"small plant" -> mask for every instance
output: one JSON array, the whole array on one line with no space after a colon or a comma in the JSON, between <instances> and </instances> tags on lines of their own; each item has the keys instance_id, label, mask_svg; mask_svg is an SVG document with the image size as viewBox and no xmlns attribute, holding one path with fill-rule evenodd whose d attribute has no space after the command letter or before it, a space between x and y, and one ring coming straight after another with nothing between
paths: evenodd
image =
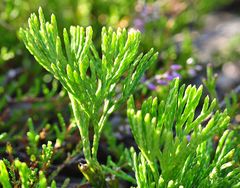
<instances>
[{"instance_id":1,"label":"small plant","mask_svg":"<svg viewBox=\"0 0 240 188\"><path fill-rule=\"evenodd\" d=\"M126 101L133 92L145 70L156 60L157 54L152 49L146 54L138 54L138 49L140 41L140 34L137 30L128 32L124 29L119 29L115 33L112 28L103 28L102 33L101 56L97 51L92 41L93 32L91 27L84 28L77 26L71 26L69 33L65 28L63 31L63 45L59 36L55 16L51 15L51 23L46 22L41 7L39 10L39 18L33 13L29 20L29 28L20 30L20 35L28 49L39 63L59 80L68 93L71 103L76 122L79 128L86 164L80 165L80 169L86 178L94 185L100 187L105 187L105 180L102 168L97 159L97 153L100 137L103 129L110 114ZM91 145L89 132L90 125L94 130L93 142Z\"/></svg>"},{"instance_id":2,"label":"small plant","mask_svg":"<svg viewBox=\"0 0 240 188\"><path fill-rule=\"evenodd\" d=\"M209 93L211 98L214 99L214 98L217 99L218 95L217 97L216 86L217 78L217 74L213 74L213 69L211 64L208 64L206 72L207 73L206 77L208 78L202 80Z\"/></svg>"},{"instance_id":3,"label":"small plant","mask_svg":"<svg viewBox=\"0 0 240 188\"><path fill-rule=\"evenodd\" d=\"M36 157L33 152L31 155L31 160L36 163L36 164L35 168L28 166L28 164L24 162L22 162L18 159L11 161L5 160L7 159L0 160L0 182L3 186L5 188L11 188L13 183L14 186L26 188L31 187L47 187L46 171L49 166L53 153L53 151L52 142L49 141L47 145L45 144L42 145L42 152L38 155L40 155L38 160L39 164L38 165L36 161ZM54 188L55 182L51 180L51 188ZM32 124L30 119L28 123ZM33 130L31 130L31 134L33 134ZM34 142L31 139L30 142ZM16 175L18 173L19 177ZM29 146L32 147L33 145Z\"/></svg>"},{"instance_id":4,"label":"small plant","mask_svg":"<svg viewBox=\"0 0 240 188\"><path fill-rule=\"evenodd\" d=\"M56 124L47 124L43 129L57 135L53 146L54 138L50 138L48 143L42 145L42 150L37 150L44 136L35 130L31 117L28 121L29 130L27 134L28 145L26 151L30 162L23 162L13 156L14 152L10 142L6 149L10 160L4 159L0 160L0 182L5 187L19 186L26 187L57 187L56 182L53 180L69 161L82 149L85 159L80 161L79 168L89 183L94 187L118 187L118 179L124 180L140 188L150 187L154 188L169 187L239 187L240 168L239 163L239 140L236 129L231 130L228 126L230 119L229 115L234 116L237 112L238 101L235 93L225 99L227 110L221 112L222 105L217 101L216 81L210 66L207 70L207 78L204 83L210 95L201 100L203 87L188 86L180 85L177 72L182 66L172 65L167 79L170 85L165 88L166 93L160 100L151 97L144 101L140 110L136 109L132 95L141 77L157 58L157 53L152 49L145 54L138 52L141 37L139 31L122 29L102 28L101 35L101 53L93 42L93 32L91 27L70 26L70 30L63 29L63 38L59 33L55 16L51 16L51 22L45 21L43 11L39 7L39 15L32 14L29 19L28 28L21 28L19 33L27 48L37 61L41 65L60 82L69 96L74 118L80 133L81 139L72 153L68 153L66 158L62 165L51 172L50 167L52 162L68 149L63 149L71 132L70 127L66 126L63 116L58 115L60 126ZM128 99L128 106L127 114L133 136L140 151L137 153L133 148L124 150L123 145L117 146L117 141L110 126L105 131L106 139L110 149L118 158L118 163L108 155L107 164L100 164L97 157L100 140L104 127L112 123L107 122L111 114L118 109ZM58 85L55 79L52 91L47 86L43 86L43 94L45 98L50 98L58 91ZM182 56L184 60L192 53L190 45L186 40L186 54ZM36 89L31 90L31 96L37 96L41 84L36 80ZM67 187L71 180L67 177L61 187ZM0 139L4 140L8 135L1 132ZM135 179L129 171L131 167L135 174Z\"/></svg>"},{"instance_id":5,"label":"small plant","mask_svg":"<svg viewBox=\"0 0 240 188\"><path fill-rule=\"evenodd\" d=\"M179 88L179 81L177 78L171 85L169 94L166 100L158 102L158 99L151 97L144 102L140 110L135 109L133 97L128 100L128 116L133 135L140 151L139 156L131 148L134 169L138 187L223 187L239 187L240 168L238 163L239 157L239 146L237 147L238 141L233 131L226 130L230 120L226 110L222 113L218 111L214 112L216 104L216 99L209 103L209 97L206 97L200 114L196 116L196 109L199 103L202 93L202 86L197 89L195 86L189 86L185 89L184 85ZM216 151L213 148L214 142L212 139L214 135L222 135L218 143Z\"/></svg>"},{"instance_id":6,"label":"small plant","mask_svg":"<svg viewBox=\"0 0 240 188\"><path fill-rule=\"evenodd\" d=\"M204 24L203 16L217 8L225 9L224 5L230 5L230 11L236 2L225 0L204 0L184 1L178 0L152 1L106 0L87 1L59 0L14 1L8 0L0 5L0 97L0 159L0 187L31 187L35 188L56 187L101 187L115 188L122 187L155 188L172 187L176 188L205 187L240 187L239 100L240 86L236 85L231 92L223 91L221 85L225 78L225 68L237 67L232 64L237 62L239 55L238 43L240 38L236 38L222 54L215 54L212 66L199 65L204 54L196 55L195 51L200 47L192 37L192 29L198 31ZM35 11L38 6L43 6L45 16L54 11L58 22L53 14L50 21L46 21L40 7L38 15L32 14L26 27L19 30L20 25L25 25L30 12ZM181 82L197 83L201 79L205 87L181 86ZM45 69L35 63L18 38L23 40L28 50ZM205 79L196 71L207 70ZM119 107L128 100L128 110ZM122 29L126 27L139 29L139 31ZM152 47L161 53L157 55L153 50L148 51ZM72 177L81 176L81 171L85 177L77 179ZM219 74L219 81L215 74L215 68ZM75 174L77 166L81 170ZM232 65L225 66L226 61ZM68 28L72 24L79 25ZM141 55L138 51L146 52ZM62 29L64 25L68 29ZM146 98L152 95L156 97ZM142 84L137 84L141 80Z\"/></svg>"}]
</instances>

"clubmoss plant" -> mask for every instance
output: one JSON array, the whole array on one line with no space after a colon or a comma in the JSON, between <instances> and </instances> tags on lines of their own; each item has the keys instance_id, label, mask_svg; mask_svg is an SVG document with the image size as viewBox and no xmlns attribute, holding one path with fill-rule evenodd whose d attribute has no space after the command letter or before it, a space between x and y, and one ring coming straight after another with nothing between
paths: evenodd
<instances>
[{"instance_id":1,"label":"clubmoss plant","mask_svg":"<svg viewBox=\"0 0 240 188\"><path fill-rule=\"evenodd\" d=\"M31 160L31 161L35 161L38 155L39 157L40 153L38 149L38 145L40 137L38 133L36 133L35 129L34 131L34 127L33 122L31 118L29 118L28 121L29 132L27 132L28 142L29 140L29 146L25 149L27 150L27 154L30 156Z\"/></svg>"},{"instance_id":2,"label":"clubmoss plant","mask_svg":"<svg viewBox=\"0 0 240 188\"><path fill-rule=\"evenodd\" d=\"M39 147L40 143L44 141L40 136L40 132L42 132L42 129L38 130L35 129L36 127L31 118L28 119L27 124L29 128L27 135L28 144L26 148L27 156L28 160L22 161L25 159L17 154L9 143L5 149L9 156L6 156L8 159L3 158L0 162L0 186L7 187L49 187L53 188L56 187L56 183L54 179L63 167L59 167L53 171L52 171L51 167L54 160L65 152L65 150L59 151L56 149L59 148L61 142L65 142L70 135L72 130L68 129L69 132L66 132L66 124L62 116L59 112L58 116L59 122L59 127L55 124L49 124L45 122L44 129L52 128L52 131L48 131L56 134L55 140L52 140L52 134L46 135L46 137L50 138L53 142L49 141L46 143L41 145L42 150ZM81 147L77 147L68 158L63 161L62 166L74 156L76 156L76 153L81 153L75 150L81 150ZM70 178L66 178L64 182L66 188L70 182ZM54 147L52 143L55 143ZM42 126L40 125L38 128ZM76 127L74 130L78 128Z\"/></svg>"},{"instance_id":3,"label":"clubmoss plant","mask_svg":"<svg viewBox=\"0 0 240 188\"><path fill-rule=\"evenodd\" d=\"M133 165L138 187L219 187L226 187L239 186L240 168L238 164L239 148L236 147L238 143L234 131L226 130L230 120L227 114L227 109L223 112L215 111L216 105L216 100L209 102L208 96L204 99L204 103L201 111L199 115L196 114L196 109L199 103L202 93L202 85L198 89L194 86L189 86L185 89L184 85L179 88L179 81L177 78L171 85L169 94L166 100L158 102L158 99L151 97L144 102L140 110L136 110L132 96L128 102L128 117L133 135L140 151L138 156L132 148ZM222 135L218 143L216 151L214 149L214 143L212 139L214 135Z\"/></svg>"},{"instance_id":4,"label":"clubmoss plant","mask_svg":"<svg viewBox=\"0 0 240 188\"><path fill-rule=\"evenodd\" d=\"M47 187L47 178L46 180L47 168L48 168L53 154L53 150L52 143L49 141L47 145L45 144L42 145L42 150L38 160L39 165L35 168L28 166L28 164L24 162L22 162L17 158L12 161L11 162L5 159L1 160L0 161L0 183L2 184L4 188L11 188L13 184L14 186L26 188L31 187ZM31 153L31 159L37 160L35 155ZM54 187L54 180L49 183L51 183L51 187ZM33 133L33 130L30 132Z\"/></svg>"},{"instance_id":5,"label":"clubmoss plant","mask_svg":"<svg viewBox=\"0 0 240 188\"><path fill-rule=\"evenodd\" d=\"M101 55L99 55L93 43L92 38L93 32L91 27L84 28L77 26L71 26L69 31L63 29L63 41L59 35L57 27L57 23L54 15L51 16L51 22L46 22L41 8L39 8L39 18L33 13L28 20L29 27L25 29L20 29L20 35L29 51L42 66L48 71L53 74L55 78L59 80L68 93L71 102L74 115L80 131L86 163L80 166L80 169L87 179L94 185L100 187L105 187L104 175L100 164L97 159L97 152L101 133L106 122L110 114L126 101L133 92L143 73L156 59L157 55L152 49L146 54L138 54L138 49L140 41L140 32L136 31L132 31L128 32L124 29L119 29L115 32L112 28L107 29L103 27L102 32ZM89 135L89 129L91 125L94 130L94 135L92 145Z\"/></svg>"},{"instance_id":6,"label":"clubmoss plant","mask_svg":"<svg viewBox=\"0 0 240 188\"><path fill-rule=\"evenodd\" d=\"M25 162L21 162L18 159L14 160L11 166L11 169L7 169L6 164L5 166L6 160L0 160L0 181L1 185L5 188L10 188L14 187L11 185L14 185L16 187L20 187L24 188L35 187L43 188L47 187L47 180L43 171L39 171L39 174L35 173L37 172L36 169L30 169ZM56 182L52 180L50 188L55 188L56 186ZM19 175L19 178L14 180L12 179L17 177L15 175L16 171ZM10 181L9 174L12 176ZM7 163L11 164L10 163L9 160ZM14 171L11 170L14 169ZM14 173L14 177L13 176Z\"/></svg>"},{"instance_id":7,"label":"clubmoss plant","mask_svg":"<svg viewBox=\"0 0 240 188\"><path fill-rule=\"evenodd\" d=\"M218 75L213 73L213 68L211 64L209 64L208 63L206 72L207 76L206 74L206 79L201 80L203 81L203 83L207 89L211 98L214 99L212 98L218 99L216 88L217 76Z\"/></svg>"}]
</instances>

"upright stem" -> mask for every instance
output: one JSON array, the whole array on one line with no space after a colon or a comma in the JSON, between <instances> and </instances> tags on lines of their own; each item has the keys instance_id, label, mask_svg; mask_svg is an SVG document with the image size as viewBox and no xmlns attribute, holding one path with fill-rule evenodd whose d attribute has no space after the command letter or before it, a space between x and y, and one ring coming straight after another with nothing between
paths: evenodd
<instances>
[{"instance_id":1,"label":"upright stem","mask_svg":"<svg viewBox=\"0 0 240 188\"><path fill-rule=\"evenodd\" d=\"M102 131L108 117L108 110L105 111L107 112L104 112L100 119L99 123L97 122L93 122L97 124L93 126L98 127L95 130L94 134L93 143L92 151L92 155L94 159L97 159L97 154L100 138Z\"/></svg>"},{"instance_id":2,"label":"upright stem","mask_svg":"<svg viewBox=\"0 0 240 188\"><path fill-rule=\"evenodd\" d=\"M80 131L80 134L83 145L83 150L85 158L87 164L80 164L79 168L80 170L88 181L90 182L93 187L104 188L106 187L106 183L104 174L100 164L98 162L96 156L98 145L98 141L97 143L97 147L95 141L94 144L96 149L94 153L94 155L91 155L90 143L89 138L89 118L87 114L82 111L80 106L78 103L71 94L69 94L75 119L78 127ZM99 141L99 134L94 133L94 139L97 134L98 135L98 139Z\"/></svg>"},{"instance_id":3,"label":"upright stem","mask_svg":"<svg viewBox=\"0 0 240 188\"><path fill-rule=\"evenodd\" d=\"M80 132L81 140L83 144L83 150L85 157L86 160L88 164L90 164L92 159L90 147L89 134L89 117L81 110L79 105L78 103L71 94L69 94L69 98L70 98L74 115L76 122Z\"/></svg>"}]
</instances>

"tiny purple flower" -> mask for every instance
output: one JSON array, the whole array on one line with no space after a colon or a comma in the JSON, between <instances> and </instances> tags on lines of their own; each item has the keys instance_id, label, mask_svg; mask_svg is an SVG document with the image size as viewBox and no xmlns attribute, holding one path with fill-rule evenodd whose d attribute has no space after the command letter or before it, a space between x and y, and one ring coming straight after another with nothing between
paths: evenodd
<instances>
[{"instance_id":1,"label":"tiny purple flower","mask_svg":"<svg viewBox=\"0 0 240 188\"><path fill-rule=\"evenodd\" d=\"M173 64L172 66L171 64L171 70L176 71L181 69L182 67L182 66L177 64Z\"/></svg>"},{"instance_id":2,"label":"tiny purple flower","mask_svg":"<svg viewBox=\"0 0 240 188\"><path fill-rule=\"evenodd\" d=\"M148 85L147 85L150 90L156 90L156 85L155 85L152 83L148 83Z\"/></svg>"},{"instance_id":3,"label":"tiny purple flower","mask_svg":"<svg viewBox=\"0 0 240 188\"><path fill-rule=\"evenodd\" d=\"M149 15L149 8L145 5L142 9L141 13L140 14L141 16L145 18L146 17Z\"/></svg>"},{"instance_id":4,"label":"tiny purple flower","mask_svg":"<svg viewBox=\"0 0 240 188\"><path fill-rule=\"evenodd\" d=\"M173 80L173 79L178 77L179 78L182 76L178 73L174 71L173 72L169 71L165 73L164 76L166 79L166 80L170 81Z\"/></svg>"},{"instance_id":5,"label":"tiny purple flower","mask_svg":"<svg viewBox=\"0 0 240 188\"><path fill-rule=\"evenodd\" d=\"M189 136L188 134L186 137L188 141L189 143L191 139L191 138L190 134Z\"/></svg>"},{"instance_id":6,"label":"tiny purple flower","mask_svg":"<svg viewBox=\"0 0 240 188\"><path fill-rule=\"evenodd\" d=\"M193 77L196 76L197 72L196 74L196 70L195 70L191 68L191 69L188 70L188 74Z\"/></svg>"},{"instance_id":7,"label":"tiny purple flower","mask_svg":"<svg viewBox=\"0 0 240 188\"><path fill-rule=\"evenodd\" d=\"M146 82L147 80L144 74L140 81L142 83Z\"/></svg>"},{"instance_id":8,"label":"tiny purple flower","mask_svg":"<svg viewBox=\"0 0 240 188\"><path fill-rule=\"evenodd\" d=\"M165 80L161 79L157 79L156 82L161 85L167 85L169 83Z\"/></svg>"},{"instance_id":9,"label":"tiny purple flower","mask_svg":"<svg viewBox=\"0 0 240 188\"><path fill-rule=\"evenodd\" d=\"M181 75L178 73L174 71L173 70L172 75L174 78L178 78L176 77L181 78Z\"/></svg>"},{"instance_id":10,"label":"tiny purple flower","mask_svg":"<svg viewBox=\"0 0 240 188\"><path fill-rule=\"evenodd\" d=\"M143 20L140 18L136 18L134 21L134 28L135 28L142 32L144 31L144 24L145 24Z\"/></svg>"}]
</instances>

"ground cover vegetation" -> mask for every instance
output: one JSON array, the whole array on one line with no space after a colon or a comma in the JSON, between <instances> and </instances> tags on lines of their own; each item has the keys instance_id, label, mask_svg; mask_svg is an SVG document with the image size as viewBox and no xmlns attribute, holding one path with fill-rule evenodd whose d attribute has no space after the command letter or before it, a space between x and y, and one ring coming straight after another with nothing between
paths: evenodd
<instances>
[{"instance_id":1,"label":"ground cover vegetation","mask_svg":"<svg viewBox=\"0 0 240 188\"><path fill-rule=\"evenodd\" d=\"M192 31L201 28L204 14L220 9L233 2L224 0L218 1L197 0L191 1L168 0L164 1L129 1L124 0L112 1L77 1L73 0L59 1L33 1L9 0L2 3L0 7L0 32L1 36L0 43L0 182L2 187L98 187L102 188L109 187L115 188L120 187L158 188L165 187L239 187L240 170L239 119L239 89L234 87L230 93L220 93L217 83L218 76L213 72L224 65L226 60L236 61L239 55L235 40L223 57L219 54L215 56L217 64L200 64L202 60L197 58Z\"/></svg>"}]
</instances>

